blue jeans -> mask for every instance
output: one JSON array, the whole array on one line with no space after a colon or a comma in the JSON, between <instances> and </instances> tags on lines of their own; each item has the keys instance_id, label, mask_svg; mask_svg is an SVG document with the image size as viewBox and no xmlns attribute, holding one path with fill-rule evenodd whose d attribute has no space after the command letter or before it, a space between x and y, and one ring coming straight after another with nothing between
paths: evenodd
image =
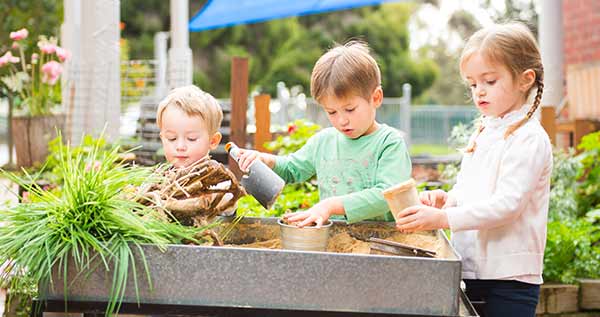
<instances>
[{"instance_id":1,"label":"blue jeans","mask_svg":"<svg viewBox=\"0 0 600 317\"><path fill-rule=\"evenodd\" d=\"M469 299L474 305L479 315L483 317L534 317L536 308L539 298L540 286L517 281L501 280L464 280L466 287L466 294Z\"/></svg>"}]
</instances>

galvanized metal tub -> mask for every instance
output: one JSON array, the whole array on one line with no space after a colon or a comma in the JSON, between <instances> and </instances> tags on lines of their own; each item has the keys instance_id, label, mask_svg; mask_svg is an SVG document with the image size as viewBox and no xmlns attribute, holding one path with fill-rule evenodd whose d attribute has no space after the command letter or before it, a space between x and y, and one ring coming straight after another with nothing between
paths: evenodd
<instances>
[{"instance_id":1,"label":"galvanized metal tub","mask_svg":"<svg viewBox=\"0 0 600 317\"><path fill-rule=\"evenodd\" d=\"M444 242L447 253L441 258L424 258L380 255L259 249L250 248L171 245L165 253L150 245L143 246L155 289L150 290L142 270L143 264L136 255L140 303L192 306L245 307L272 309L342 312L383 313L438 316L459 316L460 258L441 231L430 232ZM67 294L69 301L107 301L113 274L102 267L96 266L94 270L80 275L71 268L66 278L70 285ZM277 218L250 218L242 221L230 236L229 243L250 243L278 236ZM335 221L331 231L347 231L355 236L366 235L384 238L396 232L392 224L367 222L350 225ZM49 300L64 300L63 277L56 273L53 278L54 284L42 297ZM133 278L131 273L124 302L136 303Z\"/></svg>"},{"instance_id":2,"label":"galvanized metal tub","mask_svg":"<svg viewBox=\"0 0 600 317\"><path fill-rule=\"evenodd\" d=\"M280 232L282 248L289 250L314 251L325 251L327 247L329 234L329 229L332 224L331 220L320 227L306 227L300 228L296 226L285 224L281 218L278 221Z\"/></svg>"}]
</instances>

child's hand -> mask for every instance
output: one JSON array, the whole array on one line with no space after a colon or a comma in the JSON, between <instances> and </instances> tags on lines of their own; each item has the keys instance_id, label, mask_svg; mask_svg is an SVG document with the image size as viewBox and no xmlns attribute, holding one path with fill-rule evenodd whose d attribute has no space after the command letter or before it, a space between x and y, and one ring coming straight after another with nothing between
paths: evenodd
<instances>
[{"instance_id":1,"label":"child's hand","mask_svg":"<svg viewBox=\"0 0 600 317\"><path fill-rule=\"evenodd\" d=\"M412 206L405 209L398 213L398 219L396 222L396 227L399 231L407 233L418 231L429 230L444 229L449 227L447 215L443 210L433 207L421 205Z\"/></svg>"},{"instance_id":2,"label":"child's hand","mask_svg":"<svg viewBox=\"0 0 600 317\"><path fill-rule=\"evenodd\" d=\"M329 218L333 214L343 214L343 206L342 202L338 199L333 198L329 198L321 201L306 211L293 213L284 215L284 220L291 222L298 223L297 226L301 228L302 227L315 223L317 228L321 227Z\"/></svg>"},{"instance_id":3,"label":"child's hand","mask_svg":"<svg viewBox=\"0 0 600 317\"><path fill-rule=\"evenodd\" d=\"M427 206L431 206L437 208L442 208L446 203L448 196L448 195L445 191L437 189L438 190L429 191L425 191L420 193L419 196L421 203Z\"/></svg>"},{"instance_id":4,"label":"child's hand","mask_svg":"<svg viewBox=\"0 0 600 317\"><path fill-rule=\"evenodd\" d=\"M239 149L238 165L240 169L240 170L244 172L248 172L250 166L256 159L260 159L261 157L261 153L257 151L253 150L243 149Z\"/></svg>"}]
</instances>

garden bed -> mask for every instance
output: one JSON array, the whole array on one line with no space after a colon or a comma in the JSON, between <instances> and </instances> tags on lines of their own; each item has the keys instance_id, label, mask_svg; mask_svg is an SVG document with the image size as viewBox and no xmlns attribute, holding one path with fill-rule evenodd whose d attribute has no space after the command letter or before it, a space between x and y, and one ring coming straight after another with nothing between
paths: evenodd
<instances>
[{"instance_id":1,"label":"garden bed","mask_svg":"<svg viewBox=\"0 0 600 317\"><path fill-rule=\"evenodd\" d=\"M420 240L436 241L440 258L426 258L364 254L292 251L254 248L263 242L277 238L278 227L275 218L243 219L225 241L238 246L223 247L171 245L165 253L150 245L143 246L154 288L151 292L146 279L140 272L143 265L136 254L136 266L138 270L138 286L140 303L147 304L223 307L239 307L259 309L361 313L380 313L457 316L461 313L459 309L459 287L461 267L460 259L441 231L425 234ZM106 301L111 284L112 274L102 268L79 274L70 269L66 279L70 285L67 293L69 301L84 301L101 302ZM332 231L332 237L344 232L358 241L371 237L399 239L400 235L391 223L361 223L348 226L341 222L335 222ZM63 300L65 293L63 286L63 277L55 271L53 278L55 285L46 292L43 298L56 301ZM123 303L136 303L133 274L130 275ZM347 247L353 243L336 244ZM352 246L347 251L357 251ZM244 249L238 244L246 244ZM248 248L248 244L254 244L252 248Z\"/></svg>"}]
</instances>

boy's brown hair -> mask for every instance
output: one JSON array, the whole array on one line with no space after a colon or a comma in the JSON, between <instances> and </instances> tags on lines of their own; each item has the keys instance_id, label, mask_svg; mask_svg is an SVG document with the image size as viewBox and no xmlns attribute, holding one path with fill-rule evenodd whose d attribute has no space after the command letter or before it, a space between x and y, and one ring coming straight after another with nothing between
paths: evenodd
<instances>
[{"instance_id":1,"label":"boy's brown hair","mask_svg":"<svg viewBox=\"0 0 600 317\"><path fill-rule=\"evenodd\" d=\"M320 102L325 96L334 96L338 98L345 98L356 95L368 100L376 88L381 85L381 75L379 67L374 58L370 55L368 45L363 42L354 40L343 45L339 45L331 49L319 58L312 71L311 78L311 94L316 101Z\"/></svg>"},{"instance_id":2,"label":"boy's brown hair","mask_svg":"<svg viewBox=\"0 0 600 317\"><path fill-rule=\"evenodd\" d=\"M157 125L162 130L162 119L164 111L168 107L177 107L190 116L198 116L202 118L208 129L209 135L213 135L217 132L221 124L223 117L222 109L217 100L211 95L192 85L172 89L169 93L160 103L157 110Z\"/></svg>"}]
</instances>

